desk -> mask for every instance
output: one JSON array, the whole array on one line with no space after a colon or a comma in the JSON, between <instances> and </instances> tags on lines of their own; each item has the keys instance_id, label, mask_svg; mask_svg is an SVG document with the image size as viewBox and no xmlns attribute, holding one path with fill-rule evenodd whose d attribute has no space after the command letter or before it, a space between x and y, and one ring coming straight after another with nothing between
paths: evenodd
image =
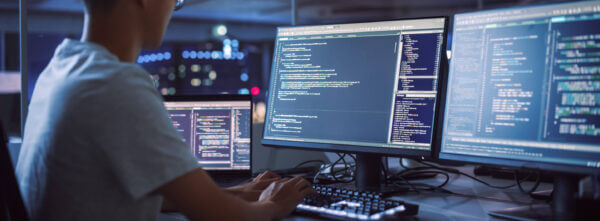
<instances>
[{"instance_id":1,"label":"desk","mask_svg":"<svg viewBox=\"0 0 600 221\"><path fill-rule=\"evenodd\" d=\"M438 193L422 191L421 193L403 193L394 196L390 198L420 205L419 212L417 216L418 220L501 220L487 215L489 211L498 210L531 204L544 203L541 201L532 199L528 196L520 192L517 187L504 190L493 189L463 176L451 175L451 179L445 188L451 191L458 193L488 197L507 201L502 201L479 198L457 196L443 193ZM495 185L510 185L515 182L512 180L508 180L496 179L488 177L477 177ZM165 214L161 214L159 220L164 221L187 220L182 215ZM444 178L439 176L435 178L413 181L435 185L443 182ZM293 215L283 220L321 220L313 218ZM473 175L473 166L466 166L464 167L457 167L460 171ZM538 190L546 190L552 188L552 183L541 183ZM532 185L532 182L523 182L526 190Z\"/></svg>"}]
</instances>

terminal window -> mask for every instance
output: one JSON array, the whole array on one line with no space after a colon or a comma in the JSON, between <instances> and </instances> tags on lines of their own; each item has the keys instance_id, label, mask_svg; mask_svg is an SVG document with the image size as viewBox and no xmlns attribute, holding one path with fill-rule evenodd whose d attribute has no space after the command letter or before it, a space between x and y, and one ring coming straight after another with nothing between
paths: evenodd
<instances>
[{"instance_id":1,"label":"terminal window","mask_svg":"<svg viewBox=\"0 0 600 221\"><path fill-rule=\"evenodd\" d=\"M600 4L596 2L493 11L488 13L472 13L457 15L455 19L453 46L444 133L444 152L494 156L521 159L536 159L542 161L599 167L600 139L600 28Z\"/></svg>"},{"instance_id":2,"label":"terminal window","mask_svg":"<svg viewBox=\"0 0 600 221\"><path fill-rule=\"evenodd\" d=\"M372 147L407 148L430 150L442 47L445 22L444 18L425 19L353 24L282 28L278 28L270 86L271 90L268 100L265 139L367 146Z\"/></svg>"},{"instance_id":3,"label":"terminal window","mask_svg":"<svg viewBox=\"0 0 600 221\"><path fill-rule=\"evenodd\" d=\"M165 102L165 105L173 124L182 137L182 140L190 146L190 149L202 167L209 170L228 169L250 169L250 149L251 113L250 109L251 105L250 101L226 101L221 102L211 101L207 102Z\"/></svg>"}]
</instances>

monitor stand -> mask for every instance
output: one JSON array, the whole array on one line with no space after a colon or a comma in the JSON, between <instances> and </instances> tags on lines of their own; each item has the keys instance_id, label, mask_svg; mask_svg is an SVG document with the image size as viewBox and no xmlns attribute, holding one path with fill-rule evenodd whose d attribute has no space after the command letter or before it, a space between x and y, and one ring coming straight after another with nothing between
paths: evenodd
<instances>
[{"instance_id":1,"label":"monitor stand","mask_svg":"<svg viewBox=\"0 0 600 221\"><path fill-rule=\"evenodd\" d=\"M378 192L381 190L382 178L381 174L382 168L382 156L377 154L371 154L364 153L356 155L356 188L361 191L374 191Z\"/></svg>"},{"instance_id":2,"label":"monitor stand","mask_svg":"<svg viewBox=\"0 0 600 221\"><path fill-rule=\"evenodd\" d=\"M385 194L398 193L410 191L410 188L406 187L390 186L384 185L384 180L382 175L383 169L383 156L378 154L371 154L364 153L360 154L357 154L356 160L355 183L356 190L365 191L380 192ZM422 179L431 178L437 176L434 174L429 175L425 174L426 175L414 176L408 176L404 179Z\"/></svg>"},{"instance_id":3,"label":"monitor stand","mask_svg":"<svg viewBox=\"0 0 600 221\"><path fill-rule=\"evenodd\" d=\"M489 215L513 220L576 220L576 206L577 200L576 200L578 181L578 177L564 174L557 174L554 178L554 190L552 194L552 205L544 204L531 205L490 212Z\"/></svg>"}]
</instances>

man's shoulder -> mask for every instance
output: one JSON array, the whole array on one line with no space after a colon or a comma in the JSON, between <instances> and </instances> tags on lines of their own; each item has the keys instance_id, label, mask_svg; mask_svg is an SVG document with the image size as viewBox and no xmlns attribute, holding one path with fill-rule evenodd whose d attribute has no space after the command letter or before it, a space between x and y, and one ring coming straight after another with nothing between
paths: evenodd
<instances>
[{"instance_id":1,"label":"man's shoulder","mask_svg":"<svg viewBox=\"0 0 600 221\"><path fill-rule=\"evenodd\" d=\"M139 85L152 86L153 83L148 72L136 64L121 62L117 60L102 58L102 55L97 55L93 54L84 54L79 56L80 61L69 61L70 58L64 58L64 62L58 61L57 64L59 67L66 63L80 63L68 69L68 75L65 81L72 86L76 86L77 89L90 90L111 90L111 88L130 87L133 85Z\"/></svg>"},{"instance_id":2,"label":"man's shoulder","mask_svg":"<svg viewBox=\"0 0 600 221\"><path fill-rule=\"evenodd\" d=\"M103 78L108 83L129 83L139 81L148 81L150 78L150 76L146 70L135 64L116 61L105 60L101 60L97 61L91 60L89 64L82 68L77 71L81 73L82 79L86 79L87 75L90 75L91 79L95 77Z\"/></svg>"},{"instance_id":3,"label":"man's shoulder","mask_svg":"<svg viewBox=\"0 0 600 221\"><path fill-rule=\"evenodd\" d=\"M149 74L142 68L134 64L112 61L101 60L99 61L88 60L88 64L75 70L72 77L68 77L66 84L61 93L65 98L69 98L68 104L83 107L94 107L89 111L104 111L106 106L111 106L115 105L124 106L135 105L139 100L159 99L155 86Z\"/></svg>"}]
</instances>

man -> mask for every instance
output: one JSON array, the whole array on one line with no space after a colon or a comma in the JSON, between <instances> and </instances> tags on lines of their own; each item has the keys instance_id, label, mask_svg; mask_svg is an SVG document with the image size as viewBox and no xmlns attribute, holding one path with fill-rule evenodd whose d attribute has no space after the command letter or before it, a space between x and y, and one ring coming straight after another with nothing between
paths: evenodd
<instances>
[{"instance_id":1,"label":"man","mask_svg":"<svg viewBox=\"0 0 600 221\"><path fill-rule=\"evenodd\" d=\"M289 214L304 197L313 191L308 182L302 178L280 179L274 174L266 172L250 183L229 189L220 189L202 169L198 167L196 161L171 124L160 98L147 72L133 64L142 48L154 48L159 46L177 0L84 0L86 6L84 31L81 41L67 39L59 45L52 59L37 81L29 109L22 148L17 168L17 174L27 209L32 220L156 220L161 207L169 202L192 220L268 220L281 218Z\"/></svg>"}]
</instances>

